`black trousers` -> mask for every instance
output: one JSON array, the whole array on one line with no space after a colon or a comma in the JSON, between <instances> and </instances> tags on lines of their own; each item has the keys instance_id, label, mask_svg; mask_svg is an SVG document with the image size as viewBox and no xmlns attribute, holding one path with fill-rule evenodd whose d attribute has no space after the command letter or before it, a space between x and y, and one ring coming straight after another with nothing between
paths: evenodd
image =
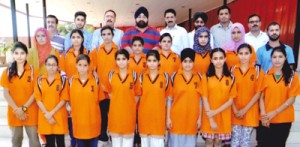
<instances>
[{"instance_id":1,"label":"black trousers","mask_svg":"<svg viewBox=\"0 0 300 147\"><path fill-rule=\"evenodd\" d=\"M57 147L65 147L65 144L64 135L45 135L46 140L47 144L46 142L46 147L56 147L55 144L56 142Z\"/></svg>"},{"instance_id":2,"label":"black trousers","mask_svg":"<svg viewBox=\"0 0 300 147\"><path fill-rule=\"evenodd\" d=\"M285 147L286 145L286 141L289 135L291 126L291 123L286 123L272 124L271 123L269 128L262 126L260 122L260 126L257 129L257 135L259 138L260 142L258 142L258 147Z\"/></svg>"},{"instance_id":3,"label":"black trousers","mask_svg":"<svg viewBox=\"0 0 300 147\"><path fill-rule=\"evenodd\" d=\"M101 101L99 105L100 105L101 115L101 121L102 119L101 128L101 133L99 137L99 140L104 141L108 141L107 129L108 123L108 116L110 101L110 99L105 99Z\"/></svg>"}]
</instances>

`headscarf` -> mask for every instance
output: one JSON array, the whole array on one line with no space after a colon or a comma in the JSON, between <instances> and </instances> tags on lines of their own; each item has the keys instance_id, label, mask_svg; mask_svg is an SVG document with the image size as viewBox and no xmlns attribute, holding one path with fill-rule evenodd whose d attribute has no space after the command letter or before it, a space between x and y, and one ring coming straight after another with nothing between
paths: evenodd
<instances>
[{"instance_id":1,"label":"headscarf","mask_svg":"<svg viewBox=\"0 0 300 147\"><path fill-rule=\"evenodd\" d=\"M136 11L134 15L135 20L139 15L143 13L148 19L149 15L147 8L146 8L142 6L143 7L139 7Z\"/></svg>"},{"instance_id":2,"label":"headscarf","mask_svg":"<svg viewBox=\"0 0 300 147\"><path fill-rule=\"evenodd\" d=\"M50 53L52 49L52 47L50 43L50 36L48 35L48 31L44 28L38 28L35 32L34 38L35 42L35 45L38 52L39 66L41 67L45 62L45 60ZM39 32L43 32L45 34L46 38L46 43L44 45L40 45L36 39L37 33Z\"/></svg>"},{"instance_id":3,"label":"headscarf","mask_svg":"<svg viewBox=\"0 0 300 147\"><path fill-rule=\"evenodd\" d=\"M195 32L194 38L194 42L193 49L194 49L196 53L200 53L201 54L211 50L210 41L210 30L206 27L202 27L198 28ZM201 46L199 42L199 39L198 39L201 34L202 33L204 32L207 32L208 36L208 41L206 45L205 46Z\"/></svg>"},{"instance_id":4,"label":"headscarf","mask_svg":"<svg viewBox=\"0 0 300 147\"><path fill-rule=\"evenodd\" d=\"M241 31L242 35L242 39L238 42L236 42L231 38L233 37L231 37L229 42L222 46L222 48L226 51L237 51L237 49L241 44L245 43L245 30L244 26L240 23L235 23L231 26L230 30L231 34L235 28L237 28Z\"/></svg>"},{"instance_id":5,"label":"headscarf","mask_svg":"<svg viewBox=\"0 0 300 147\"><path fill-rule=\"evenodd\" d=\"M195 51L193 49L189 48L186 48L182 50L180 56L181 62L183 62L188 56L194 63L195 57Z\"/></svg>"},{"instance_id":6,"label":"headscarf","mask_svg":"<svg viewBox=\"0 0 300 147\"><path fill-rule=\"evenodd\" d=\"M208 18L207 14L204 12L196 12L193 17L194 21L195 21L200 17L203 21L205 24L207 22Z\"/></svg>"}]
</instances>

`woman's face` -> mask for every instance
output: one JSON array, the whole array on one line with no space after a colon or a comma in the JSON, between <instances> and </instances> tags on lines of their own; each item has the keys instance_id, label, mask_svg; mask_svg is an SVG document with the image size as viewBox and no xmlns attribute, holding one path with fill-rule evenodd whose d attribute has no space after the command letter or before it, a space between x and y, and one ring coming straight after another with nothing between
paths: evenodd
<instances>
[{"instance_id":1,"label":"woman's face","mask_svg":"<svg viewBox=\"0 0 300 147\"><path fill-rule=\"evenodd\" d=\"M25 63L27 56L26 52L21 48L16 48L13 53L13 57L16 62L19 63Z\"/></svg>"},{"instance_id":2,"label":"woman's face","mask_svg":"<svg viewBox=\"0 0 300 147\"><path fill-rule=\"evenodd\" d=\"M168 36L164 37L160 42L160 45L162 49L163 50L167 50L171 49L172 43L171 38L170 38Z\"/></svg>"},{"instance_id":3,"label":"woman's face","mask_svg":"<svg viewBox=\"0 0 300 147\"><path fill-rule=\"evenodd\" d=\"M46 63L46 69L48 74L55 74L58 69L58 64L55 59L51 58L49 58Z\"/></svg>"},{"instance_id":4,"label":"woman's face","mask_svg":"<svg viewBox=\"0 0 300 147\"><path fill-rule=\"evenodd\" d=\"M235 27L232 32L231 35L232 39L234 42L238 42L242 40L242 32L236 27Z\"/></svg>"},{"instance_id":5,"label":"woman's face","mask_svg":"<svg viewBox=\"0 0 300 147\"><path fill-rule=\"evenodd\" d=\"M282 52L278 51L274 51L273 55L272 56L272 62L273 66L278 68L282 68L286 59L286 58Z\"/></svg>"},{"instance_id":6,"label":"woman's face","mask_svg":"<svg viewBox=\"0 0 300 147\"><path fill-rule=\"evenodd\" d=\"M252 55L250 52L250 49L246 47L239 49L238 54L239 55L237 55L239 59L241 64L248 63L249 63L250 59L251 59Z\"/></svg>"},{"instance_id":7,"label":"woman's face","mask_svg":"<svg viewBox=\"0 0 300 147\"><path fill-rule=\"evenodd\" d=\"M223 68L224 64L226 59L223 53L219 51L215 52L214 52L212 57L211 60L212 64L213 62L214 67L218 69Z\"/></svg>"},{"instance_id":8,"label":"woman's face","mask_svg":"<svg viewBox=\"0 0 300 147\"><path fill-rule=\"evenodd\" d=\"M89 70L89 65L87 61L88 60L80 60L76 63L76 67L77 69L79 74L82 75L87 74Z\"/></svg>"},{"instance_id":9,"label":"woman's face","mask_svg":"<svg viewBox=\"0 0 300 147\"><path fill-rule=\"evenodd\" d=\"M42 45L46 44L47 40L46 35L43 31L38 31L36 34L36 39L38 44Z\"/></svg>"},{"instance_id":10,"label":"woman's face","mask_svg":"<svg viewBox=\"0 0 300 147\"><path fill-rule=\"evenodd\" d=\"M147 63L146 63L148 67L150 70L154 70L158 68L159 64L159 62L155 56L149 56L147 59Z\"/></svg>"},{"instance_id":11,"label":"woman's face","mask_svg":"<svg viewBox=\"0 0 300 147\"><path fill-rule=\"evenodd\" d=\"M207 32L202 32L198 38L198 43L199 41L200 46L206 46L208 43L208 37L209 37Z\"/></svg>"},{"instance_id":12,"label":"woman's face","mask_svg":"<svg viewBox=\"0 0 300 147\"><path fill-rule=\"evenodd\" d=\"M116 59L116 63L119 68L119 69L123 69L127 68L127 66L129 62L129 60L124 56L126 55L120 54L118 55L117 55Z\"/></svg>"},{"instance_id":13,"label":"woman's face","mask_svg":"<svg viewBox=\"0 0 300 147\"><path fill-rule=\"evenodd\" d=\"M184 71L192 71L193 70L194 62L188 57L189 58L185 58L182 62L182 67Z\"/></svg>"},{"instance_id":14,"label":"woman's face","mask_svg":"<svg viewBox=\"0 0 300 147\"><path fill-rule=\"evenodd\" d=\"M76 33L73 33L71 37L71 41L73 46L81 46L82 42L83 42L83 38L81 37L79 33L75 32Z\"/></svg>"},{"instance_id":15,"label":"woman's face","mask_svg":"<svg viewBox=\"0 0 300 147\"><path fill-rule=\"evenodd\" d=\"M113 37L112 33L110 29L105 29L104 31L103 29L101 36L104 42L107 43L111 43L113 38Z\"/></svg>"}]
</instances>

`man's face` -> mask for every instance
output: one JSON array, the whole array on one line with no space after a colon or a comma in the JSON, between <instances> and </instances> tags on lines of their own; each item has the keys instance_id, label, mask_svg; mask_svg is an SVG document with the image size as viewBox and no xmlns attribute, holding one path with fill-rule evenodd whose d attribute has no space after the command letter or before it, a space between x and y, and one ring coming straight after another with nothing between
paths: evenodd
<instances>
[{"instance_id":1,"label":"man's face","mask_svg":"<svg viewBox=\"0 0 300 147\"><path fill-rule=\"evenodd\" d=\"M47 29L48 31L52 31L57 29L56 19L54 18L47 18L46 21L47 25Z\"/></svg>"},{"instance_id":2,"label":"man's face","mask_svg":"<svg viewBox=\"0 0 300 147\"><path fill-rule=\"evenodd\" d=\"M277 41L279 39L280 35L280 29L279 25L271 25L268 30L267 33L269 37L270 40L273 41Z\"/></svg>"},{"instance_id":3,"label":"man's face","mask_svg":"<svg viewBox=\"0 0 300 147\"><path fill-rule=\"evenodd\" d=\"M79 29L83 29L85 25L85 23L86 21L84 17L79 15L79 16L76 17L74 23L75 21L76 28Z\"/></svg>"},{"instance_id":4,"label":"man's face","mask_svg":"<svg viewBox=\"0 0 300 147\"><path fill-rule=\"evenodd\" d=\"M107 26L114 27L115 20L115 16L113 12L107 11L109 12L105 13L104 20Z\"/></svg>"},{"instance_id":5,"label":"man's face","mask_svg":"<svg viewBox=\"0 0 300 147\"><path fill-rule=\"evenodd\" d=\"M229 11L228 9L223 9L221 10L220 11L218 17L218 18L221 23L225 23L229 22L231 14L230 16Z\"/></svg>"},{"instance_id":6,"label":"man's face","mask_svg":"<svg viewBox=\"0 0 300 147\"><path fill-rule=\"evenodd\" d=\"M255 17L251 17L248 21L248 26L250 31L260 31L261 23L261 22L258 16L253 16Z\"/></svg>"},{"instance_id":7,"label":"man's face","mask_svg":"<svg viewBox=\"0 0 300 147\"><path fill-rule=\"evenodd\" d=\"M142 28L144 28L148 26L148 19L142 12L136 19L136 23L137 27Z\"/></svg>"},{"instance_id":8,"label":"man's face","mask_svg":"<svg viewBox=\"0 0 300 147\"><path fill-rule=\"evenodd\" d=\"M165 21L168 27L174 27L176 23L176 18L174 14L172 13L166 13L165 17Z\"/></svg>"},{"instance_id":9,"label":"man's face","mask_svg":"<svg viewBox=\"0 0 300 147\"><path fill-rule=\"evenodd\" d=\"M201 17L199 17L198 19L197 17L197 21L196 19L194 23L195 30L196 30L201 27L205 26L205 22L203 21Z\"/></svg>"}]
</instances>

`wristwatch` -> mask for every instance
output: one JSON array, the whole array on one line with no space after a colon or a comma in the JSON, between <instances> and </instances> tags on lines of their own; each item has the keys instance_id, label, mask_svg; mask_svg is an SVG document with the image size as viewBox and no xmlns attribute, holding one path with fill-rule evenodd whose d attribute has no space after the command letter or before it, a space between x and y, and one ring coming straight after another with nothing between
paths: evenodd
<instances>
[{"instance_id":1,"label":"wristwatch","mask_svg":"<svg viewBox=\"0 0 300 147\"><path fill-rule=\"evenodd\" d=\"M22 106L22 109L25 113L27 111L27 107L26 106Z\"/></svg>"}]
</instances>

